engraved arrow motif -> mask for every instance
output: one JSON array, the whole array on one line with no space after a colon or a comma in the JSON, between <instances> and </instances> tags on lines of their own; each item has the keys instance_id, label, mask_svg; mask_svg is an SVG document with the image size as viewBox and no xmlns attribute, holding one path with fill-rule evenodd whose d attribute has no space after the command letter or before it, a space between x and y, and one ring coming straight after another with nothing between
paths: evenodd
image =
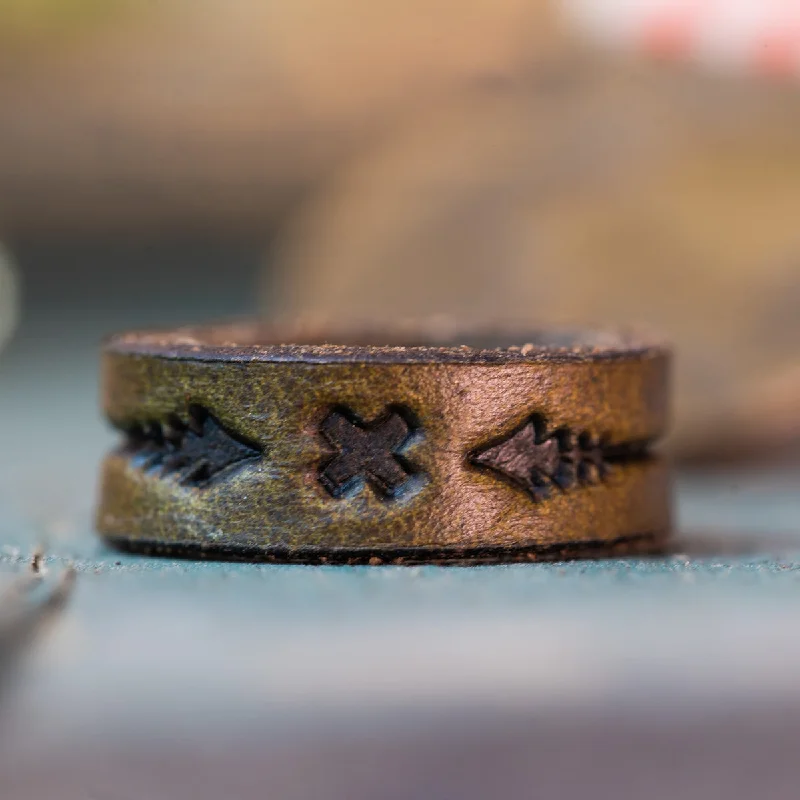
<instances>
[{"instance_id":1,"label":"engraved arrow motif","mask_svg":"<svg viewBox=\"0 0 800 800\"><path fill-rule=\"evenodd\" d=\"M593 483L605 476L609 469L599 440L585 432L577 436L567 428L549 432L545 421L540 417L534 416L520 428L500 442L478 450L469 457L472 463L498 472L522 487L536 500L547 498L554 486L561 489L567 489L579 483Z\"/></svg>"},{"instance_id":2,"label":"engraved arrow motif","mask_svg":"<svg viewBox=\"0 0 800 800\"><path fill-rule=\"evenodd\" d=\"M209 412L198 406L192 406L187 423L174 415L166 422L150 422L138 424L128 431L128 440L125 450L131 457L135 465L144 470L157 470L161 477L174 477L180 485L202 487L222 471L242 462L260 457L260 450L227 432Z\"/></svg>"}]
</instances>

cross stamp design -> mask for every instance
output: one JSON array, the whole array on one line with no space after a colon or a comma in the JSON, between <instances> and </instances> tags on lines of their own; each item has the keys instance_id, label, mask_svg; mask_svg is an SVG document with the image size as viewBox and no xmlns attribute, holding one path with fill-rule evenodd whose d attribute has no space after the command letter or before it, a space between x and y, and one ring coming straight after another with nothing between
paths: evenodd
<instances>
[{"instance_id":1,"label":"cross stamp design","mask_svg":"<svg viewBox=\"0 0 800 800\"><path fill-rule=\"evenodd\" d=\"M332 411L324 420L320 429L321 436L337 452L321 466L320 481L332 496L338 498L358 491L364 483L369 484L377 494L385 498L394 498L410 480L414 470L401 453L413 434L412 428L403 416L395 410L387 409L386 413L370 423L364 423L346 409Z\"/></svg>"}]
</instances>

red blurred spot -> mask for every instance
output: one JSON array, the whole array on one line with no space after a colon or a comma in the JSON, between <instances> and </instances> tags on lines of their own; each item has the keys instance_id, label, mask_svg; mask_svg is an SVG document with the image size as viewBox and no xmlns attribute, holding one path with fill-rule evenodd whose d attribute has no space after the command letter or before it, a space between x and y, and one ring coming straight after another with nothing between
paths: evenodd
<instances>
[{"instance_id":1,"label":"red blurred spot","mask_svg":"<svg viewBox=\"0 0 800 800\"><path fill-rule=\"evenodd\" d=\"M796 74L800 65L800 26L793 26L774 31L759 38L756 43L753 58L754 67L760 73L768 76L782 78Z\"/></svg>"},{"instance_id":2,"label":"red blurred spot","mask_svg":"<svg viewBox=\"0 0 800 800\"><path fill-rule=\"evenodd\" d=\"M694 15L689 11L672 12L649 21L642 29L640 38L641 44L648 53L657 57L669 59L685 58L692 51L694 40Z\"/></svg>"}]
</instances>

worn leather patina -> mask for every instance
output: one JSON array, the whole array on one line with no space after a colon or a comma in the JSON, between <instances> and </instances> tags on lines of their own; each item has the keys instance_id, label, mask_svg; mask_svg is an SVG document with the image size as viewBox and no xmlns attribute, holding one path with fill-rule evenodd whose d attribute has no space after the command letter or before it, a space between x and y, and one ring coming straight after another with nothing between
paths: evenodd
<instances>
[{"instance_id":1,"label":"worn leather patina","mask_svg":"<svg viewBox=\"0 0 800 800\"><path fill-rule=\"evenodd\" d=\"M669 470L649 448L664 432L667 420L668 354L666 348L617 333L533 334L499 347L497 337L453 337L438 347L407 337L410 344L365 344L398 339L273 331L254 324L123 335L110 339L104 350L103 404L108 420L123 433L123 444L104 461L98 528L107 541L128 549L196 556L313 561L417 562L431 560L511 560L650 551L661 547L670 529Z\"/></svg>"}]
</instances>

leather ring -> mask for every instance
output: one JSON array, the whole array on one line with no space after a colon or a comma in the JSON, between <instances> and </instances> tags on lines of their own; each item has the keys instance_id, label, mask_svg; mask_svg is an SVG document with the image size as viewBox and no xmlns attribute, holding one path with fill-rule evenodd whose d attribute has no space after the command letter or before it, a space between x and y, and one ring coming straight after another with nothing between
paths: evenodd
<instances>
[{"instance_id":1,"label":"leather ring","mask_svg":"<svg viewBox=\"0 0 800 800\"><path fill-rule=\"evenodd\" d=\"M131 550L192 556L313 562L392 562L533 560L661 549L670 528L670 487L667 467L649 448L664 433L667 417L669 351L664 346L619 333L548 333L516 338L516 347L481 336L471 345L465 336L437 346L406 336L408 344L366 345L363 341L392 341L389 337L318 336L298 331L281 334L255 324L123 334L107 341L103 357L103 400L106 417L123 433L123 442L103 463L98 529L110 543Z\"/></svg>"}]
</instances>

